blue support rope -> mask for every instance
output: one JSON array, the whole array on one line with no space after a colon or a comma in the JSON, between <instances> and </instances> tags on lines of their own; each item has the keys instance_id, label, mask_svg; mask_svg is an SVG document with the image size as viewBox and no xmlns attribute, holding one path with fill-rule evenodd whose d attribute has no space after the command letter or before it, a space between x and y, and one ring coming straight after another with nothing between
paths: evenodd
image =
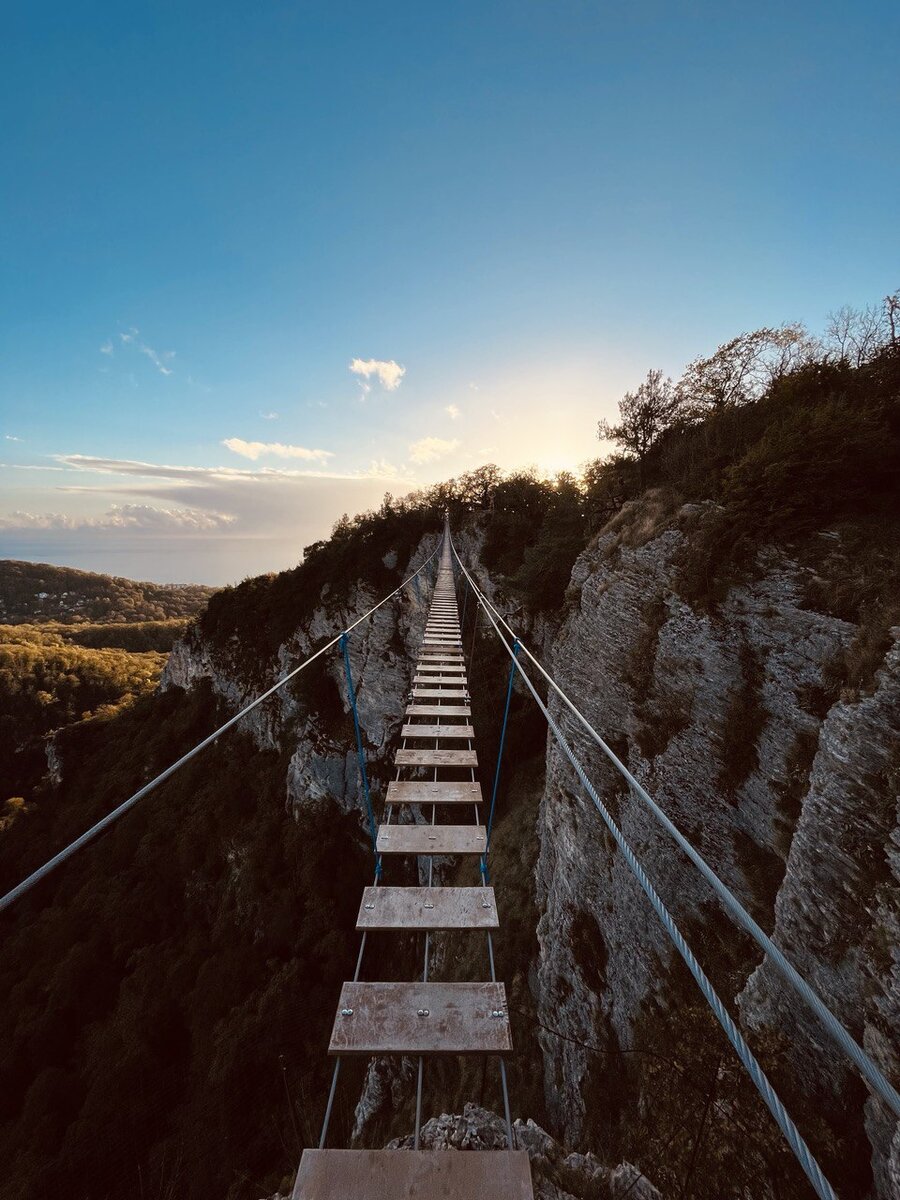
<instances>
[{"instance_id":1,"label":"blue support rope","mask_svg":"<svg viewBox=\"0 0 900 1200\"><path fill-rule=\"evenodd\" d=\"M481 859L482 870L487 880L487 856L489 849L501 768L505 739L517 665L517 658L520 644L517 638L513 643L512 652L513 657L510 668L506 698L495 770L486 836L485 851Z\"/></svg>"},{"instance_id":2,"label":"blue support rope","mask_svg":"<svg viewBox=\"0 0 900 1200\"><path fill-rule=\"evenodd\" d=\"M349 640L346 633L342 635L340 643L343 656L348 692L353 718L359 765L374 854L376 858L376 876L380 876L382 868L381 858L377 850L377 829L371 799L356 698L352 676L348 645Z\"/></svg>"}]
</instances>

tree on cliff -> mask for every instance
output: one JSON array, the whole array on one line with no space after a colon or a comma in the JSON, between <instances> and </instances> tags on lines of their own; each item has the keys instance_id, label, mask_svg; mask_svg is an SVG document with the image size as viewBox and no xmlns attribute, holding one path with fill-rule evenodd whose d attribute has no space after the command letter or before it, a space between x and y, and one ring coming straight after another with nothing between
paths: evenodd
<instances>
[{"instance_id":1,"label":"tree on cliff","mask_svg":"<svg viewBox=\"0 0 900 1200\"><path fill-rule=\"evenodd\" d=\"M660 369L651 369L635 392L627 392L619 404L619 422L614 425L605 420L598 422L598 438L615 441L629 454L636 458L641 472L647 454L664 432L675 424L678 419L682 401L670 379Z\"/></svg>"},{"instance_id":2,"label":"tree on cliff","mask_svg":"<svg viewBox=\"0 0 900 1200\"><path fill-rule=\"evenodd\" d=\"M699 357L689 363L676 389L683 406L683 415L691 419L701 419L706 413L749 403L759 398L774 381L807 362L817 353L818 345L801 324L795 322L776 327L766 327L740 334L719 346L710 357Z\"/></svg>"}]
</instances>

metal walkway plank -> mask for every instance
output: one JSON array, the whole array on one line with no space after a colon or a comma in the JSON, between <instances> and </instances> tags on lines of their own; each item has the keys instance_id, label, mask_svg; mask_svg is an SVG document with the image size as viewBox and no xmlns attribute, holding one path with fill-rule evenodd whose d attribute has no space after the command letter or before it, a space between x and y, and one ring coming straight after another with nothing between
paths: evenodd
<instances>
[{"instance_id":1,"label":"metal walkway plank","mask_svg":"<svg viewBox=\"0 0 900 1200\"><path fill-rule=\"evenodd\" d=\"M473 767L477 766L477 752L470 749L399 749L395 754L394 762L396 766L420 766Z\"/></svg>"},{"instance_id":2,"label":"metal walkway plank","mask_svg":"<svg viewBox=\"0 0 900 1200\"><path fill-rule=\"evenodd\" d=\"M461 825L380 825L377 832L377 852L384 855L401 854L422 856L467 854L478 855L484 853L486 842L486 831L484 826L471 824Z\"/></svg>"},{"instance_id":3,"label":"metal walkway plank","mask_svg":"<svg viewBox=\"0 0 900 1200\"><path fill-rule=\"evenodd\" d=\"M467 929L480 930L497 928L499 924L493 888L487 887L407 887L380 886L365 888L356 924L356 929L383 930L434 930Z\"/></svg>"},{"instance_id":4,"label":"metal walkway plank","mask_svg":"<svg viewBox=\"0 0 900 1200\"><path fill-rule=\"evenodd\" d=\"M291 1200L534 1200L527 1151L496 1150L492 1151L334 1150L305 1149L303 1153Z\"/></svg>"},{"instance_id":5,"label":"metal walkway plank","mask_svg":"<svg viewBox=\"0 0 900 1200\"><path fill-rule=\"evenodd\" d=\"M450 699L469 700L469 693L467 689L462 690L447 688L444 691L437 688L426 688L419 686L414 686L413 691L413 695L414 699Z\"/></svg>"},{"instance_id":6,"label":"metal walkway plank","mask_svg":"<svg viewBox=\"0 0 900 1200\"><path fill-rule=\"evenodd\" d=\"M405 724L401 730L401 738L448 739L474 739L474 727L468 724L453 725L415 724Z\"/></svg>"},{"instance_id":7,"label":"metal walkway plank","mask_svg":"<svg viewBox=\"0 0 900 1200\"><path fill-rule=\"evenodd\" d=\"M407 716L471 717L471 708L466 705L440 705L410 704L405 710Z\"/></svg>"},{"instance_id":8,"label":"metal walkway plank","mask_svg":"<svg viewBox=\"0 0 900 1200\"><path fill-rule=\"evenodd\" d=\"M441 685L448 686L467 686L467 680L465 676L427 675L423 676L415 675L413 681L414 686L422 685L429 686Z\"/></svg>"},{"instance_id":9,"label":"metal walkway plank","mask_svg":"<svg viewBox=\"0 0 900 1200\"><path fill-rule=\"evenodd\" d=\"M329 1054L381 1055L386 1054L504 1054L512 1050L510 1025L506 1005L505 986L501 983L477 983L416 982L344 983L329 1045Z\"/></svg>"},{"instance_id":10,"label":"metal walkway plank","mask_svg":"<svg viewBox=\"0 0 900 1200\"><path fill-rule=\"evenodd\" d=\"M484 804L479 782L471 782L467 780L458 784L441 780L434 782L429 779L392 779L388 785L388 794L385 804Z\"/></svg>"}]
</instances>

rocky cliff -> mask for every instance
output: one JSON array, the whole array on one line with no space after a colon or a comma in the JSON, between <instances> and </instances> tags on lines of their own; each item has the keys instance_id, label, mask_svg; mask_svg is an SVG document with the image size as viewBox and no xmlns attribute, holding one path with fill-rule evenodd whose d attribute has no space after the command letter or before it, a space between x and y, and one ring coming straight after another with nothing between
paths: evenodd
<instances>
[{"instance_id":1,"label":"rocky cliff","mask_svg":"<svg viewBox=\"0 0 900 1200\"><path fill-rule=\"evenodd\" d=\"M347 684L341 655L336 648L246 717L245 727L260 748L292 748L285 784L286 806L290 812L312 801L331 800L343 811L361 810L355 743L347 735ZM174 648L160 686L191 689L201 680L208 680L214 693L231 710L237 711L371 609L383 597L361 580L347 593L335 598L326 584L311 611L270 662L248 664L237 640L222 647L209 643L196 627ZM423 632L431 576L427 566L396 601L389 601L355 629L349 639L349 657L358 700L359 719L376 784L381 765L402 718L411 679L411 655ZM403 579L414 574L429 558L437 546L437 534L424 536L406 563L398 565L396 554L387 556L386 567L399 569Z\"/></svg>"},{"instance_id":2,"label":"rocky cliff","mask_svg":"<svg viewBox=\"0 0 900 1200\"><path fill-rule=\"evenodd\" d=\"M887 654L870 695L833 696L828 689L835 661L858 633L854 625L809 606L811 567L784 551L765 549L714 612L698 610L681 597L685 555L708 514L703 506L686 506L667 518L644 502L628 506L577 561L569 594L570 608L552 645L550 665L560 685L840 1017L894 1078L898 1067L897 735L900 730L898 644ZM550 745L540 818L538 1008L542 1022L547 1106L557 1127L572 1144L611 1139L611 1129L648 1108L662 1122L668 1095L652 1089L658 1077L628 1063L678 1043L692 998L673 950L637 884L560 754ZM751 945L732 929L696 872L554 701L552 706L633 847L721 992L760 1046L771 1048L768 1062L807 1135L851 1195L897 1196L897 1125L864 1090L812 1017ZM753 1195L773 1194L758 1178ZM614 1074L617 1104L608 1101Z\"/></svg>"}]
</instances>

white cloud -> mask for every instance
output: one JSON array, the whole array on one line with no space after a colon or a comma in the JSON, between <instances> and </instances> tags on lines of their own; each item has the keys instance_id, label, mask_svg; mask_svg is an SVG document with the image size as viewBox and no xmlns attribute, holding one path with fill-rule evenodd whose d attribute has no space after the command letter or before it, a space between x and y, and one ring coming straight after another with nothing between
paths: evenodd
<instances>
[{"instance_id":1,"label":"white cloud","mask_svg":"<svg viewBox=\"0 0 900 1200\"><path fill-rule=\"evenodd\" d=\"M387 460L383 459L371 460L369 467L365 473L365 477L371 479L384 479L412 483L414 477L407 467L399 468Z\"/></svg>"},{"instance_id":2,"label":"white cloud","mask_svg":"<svg viewBox=\"0 0 900 1200\"><path fill-rule=\"evenodd\" d=\"M444 411L449 415L452 420L457 420L461 414L460 408L455 404L451 403L445 407Z\"/></svg>"},{"instance_id":3,"label":"white cloud","mask_svg":"<svg viewBox=\"0 0 900 1200\"><path fill-rule=\"evenodd\" d=\"M23 439L19 437L14 435L6 434L4 436L6 440L19 443L23 442Z\"/></svg>"},{"instance_id":4,"label":"white cloud","mask_svg":"<svg viewBox=\"0 0 900 1200\"><path fill-rule=\"evenodd\" d=\"M235 582L249 574L295 566L302 547L327 535L339 513L376 509L386 490L401 496L416 484L407 472L381 460L359 471L339 473L314 463L281 463L277 466L188 466L110 458L82 454L50 455L50 466L30 465L29 471L55 471L43 486L54 480L53 501L17 505L32 512L9 514L0 524L0 541L7 556L45 562L66 561L91 569L143 579Z\"/></svg>"},{"instance_id":5,"label":"white cloud","mask_svg":"<svg viewBox=\"0 0 900 1200\"><path fill-rule=\"evenodd\" d=\"M234 523L236 518L228 514L187 508L161 508L144 504L129 503L122 505L115 504L105 513L96 517L58 513L36 513L16 511L0 519L0 528L7 530L21 530L135 529L162 532L206 532L223 529Z\"/></svg>"},{"instance_id":6,"label":"white cloud","mask_svg":"<svg viewBox=\"0 0 900 1200\"><path fill-rule=\"evenodd\" d=\"M378 379L383 389L387 391L393 391L398 388L406 372L406 368L393 360L388 361L371 359L365 360L354 358L349 365L349 370L354 374L366 380L374 377ZM364 384L364 390L368 391L368 387Z\"/></svg>"},{"instance_id":7,"label":"white cloud","mask_svg":"<svg viewBox=\"0 0 900 1200\"><path fill-rule=\"evenodd\" d=\"M264 455L271 455L283 458L293 458L324 463L333 456L333 452L320 449L309 449L305 447L274 442L266 443L255 441L249 442L239 438L227 438L221 443L228 449L241 456L255 461Z\"/></svg>"},{"instance_id":8,"label":"white cloud","mask_svg":"<svg viewBox=\"0 0 900 1200\"><path fill-rule=\"evenodd\" d=\"M150 347L142 343L139 346L141 353L145 354L162 374L167 376L173 373L171 368L166 364L175 356L175 351L165 351L158 353Z\"/></svg>"},{"instance_id":9,"label":"white cloud","mask_svg":"<svg viewBox=\"0 0 900 1200\"><path fill-rule=\"evenodd\" d=\"M173 369L169 364L175 356L175 351L169 350L158 352L140 338L140 331L133 326L126 332L120 332L118 336L123 346L133 346L141 353L147 356L161 374L168 376L173 374ZM101 352L110 355L114 352L112 342L108 339L100 348Z\"/></svg>"},{"instance_id":10,"label":"white cloud","mask_svg":"<svg viewBox=\"0 0 900 1200\"><path fill-rule=\"evenodd\" d=\"M445 439L429 436L419 440L409 446L409 454L411 461L417 464L423 464L444 458L460 447L460 439Z\"/></svg>"},{"instance_id":11,"label":"white cloud","mask_svg":"<svg viewBox=\"0 0 900 1200\"><path fill-rule=\"evenodd\" d=\"M260 413L261 418L265 420L275 420L279 419L280 414L271 410L270 412Z\"/></svg>"}]
</instances>

